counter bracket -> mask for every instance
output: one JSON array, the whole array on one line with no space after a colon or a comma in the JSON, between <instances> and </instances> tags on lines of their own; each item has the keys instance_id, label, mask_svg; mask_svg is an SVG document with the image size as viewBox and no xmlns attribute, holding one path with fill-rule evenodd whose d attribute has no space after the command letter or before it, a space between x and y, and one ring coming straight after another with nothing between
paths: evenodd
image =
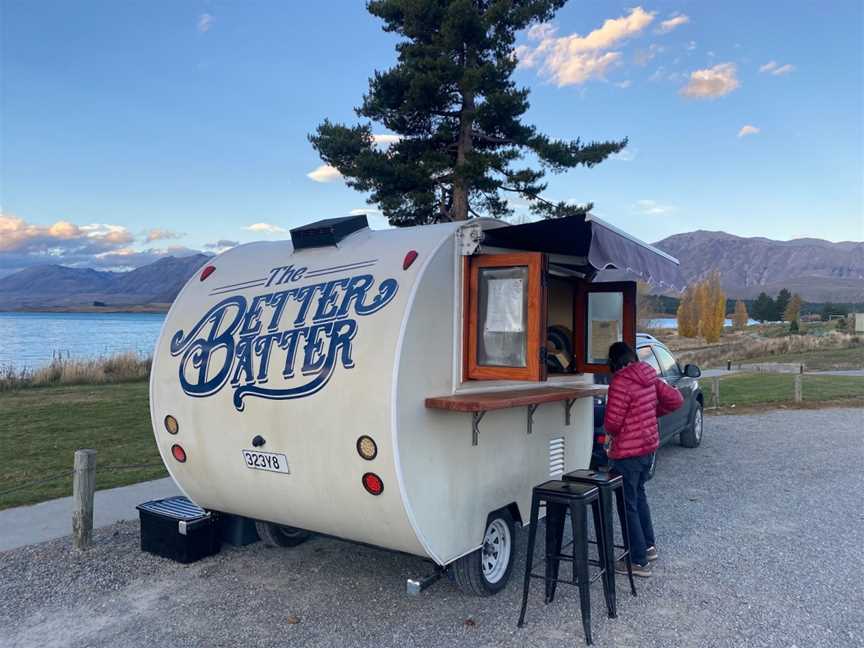
<instances>
[{"instance_id":1,"label":"counter bracket","mask_svg":"<svg viewBox=\"0 0 864 648\"><path fill-rule=\"evenodd\" d=\"M572 407L575 403L577 399L568 399L564 401L563 400L565 419L565 426L569 426L571 423L571 413Z\"/></svg>"},{"instance_id":2,"label":"counter bracket","mask_svg":"<svg viewBox=\"0 0 864 648\"><path fill-rule=\"evenodd\" d=\"M527 433L528 435L532 434L533 430L533 420L534 414L539 404L528 404L526 410L527 408Z\"/></svg>"},{"instance_id":3,"label":"counter bracket","mask_svg":"<svg viewBox=\"0 0 864 648\"><path fill-rule=\"evenodd\" d=\"M472 412L472 446L477 446L479 439L479 424L487 412L484 410Z\"/></svg>"}]
</instances>

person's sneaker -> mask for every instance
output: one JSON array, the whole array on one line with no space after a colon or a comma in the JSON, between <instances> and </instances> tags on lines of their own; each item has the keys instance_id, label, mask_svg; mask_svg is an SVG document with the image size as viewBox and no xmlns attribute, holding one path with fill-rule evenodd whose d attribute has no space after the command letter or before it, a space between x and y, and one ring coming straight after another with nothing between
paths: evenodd
<instances>
[{"instance_id":1,"label":"person's sneaker","mask_svg":"<svg viewBox=\"0 0 864 648\"><path fill-rule=\"evenodd\" d=\"M657 550L655 546L651 546L647 548L646 553L647 560L650 562L655 562L658 558L658 554Z\"/></svg>"},{"instance_id":2,"label":"person's sneaker","mask_svg":"<svg viewBox=\"0 0 864 648\"><path fill-rule=\"evenodd\" d=\"M633 575L642 578L648 578L652 575L650 564L640 565L634 562L631 566ZM626 562L623 560L618 560L615 564L615 569L616 573L624 575L628 574Z\"/></svg>"}]
</instances>

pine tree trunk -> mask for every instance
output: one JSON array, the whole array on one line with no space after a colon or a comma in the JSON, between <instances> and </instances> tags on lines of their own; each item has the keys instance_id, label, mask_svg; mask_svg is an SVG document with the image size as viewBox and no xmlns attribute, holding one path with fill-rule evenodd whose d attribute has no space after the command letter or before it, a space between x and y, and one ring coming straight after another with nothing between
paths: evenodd
<instances>
[{"instance_id":1,"label":"pine tree trunk","mask_svg":"<svg viewBox=\"0 0 864 648\"><path fill-rule=\"evenodd\" d=\"M457 144L457 152L452 201L450 212L450 219L454 221L468 220L469 204L468 200L469 188L467 181L459 175L461 168L465 165L467 158L473 147L472 135L475 110L475 100L473 91L463 90L462 95L462 106L460 112L460 129Z\"/></svg>"}]
</instances>

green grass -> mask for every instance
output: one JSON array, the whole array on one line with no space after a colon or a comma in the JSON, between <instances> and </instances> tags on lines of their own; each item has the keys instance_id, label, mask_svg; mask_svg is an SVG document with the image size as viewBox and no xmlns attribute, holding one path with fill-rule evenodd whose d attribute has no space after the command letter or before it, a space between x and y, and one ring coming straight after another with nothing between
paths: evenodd
<instances>
[{"instance_id":1,"label":"green grass","mask_svg":"<svg viewBox=\"0 0 864 648\"><path fill-rule=\"evenodd\" d=\"M826 349L813 351L795 352L761 357L746 360L747 363L767 363L767 362L804 364L806 369L810 371L857 369L864 368L864 345L839 349Z\"/></svg>"},{"instance_id":2,"label":"green grass","mask_svg":"<svg viewBox=\"0 0 864 648\"><path fill-rule=\"evenodd\" d=\"M724 407L734 405L738 407L754 405L778 403L794 403L794 374L739 374L722 378L720 382L720 405ZM832 376L812 376L804 375L802 379L802 397L805 404L811 404L828 401L864 401L864 377ZM705 385L707 404L713 404L709 386Z\"/></svg>"},{"instance_id":3,"label":"green grass","mask_svg":"<svg viewBox=\"0 0 864 648\"><path fill-rule=\"evenodd\" d=\"M32 388L0 393L0 494L22 484L72 469L74 450L91 447L97 451L97 489L109 488L167 476L157 451L149 418L147 381L129 383ZM71 475L0 496L0 509L71 495ZM104 470L109 466L158 463L156 467L122 470Z\"/></svg>"}]
</instances>

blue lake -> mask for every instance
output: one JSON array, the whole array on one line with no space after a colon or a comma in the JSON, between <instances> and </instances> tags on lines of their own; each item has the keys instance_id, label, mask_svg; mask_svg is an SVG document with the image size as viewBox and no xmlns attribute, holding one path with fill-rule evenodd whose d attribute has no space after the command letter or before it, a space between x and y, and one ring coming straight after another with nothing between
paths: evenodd
<instances>
[{"instance_id":1,"label":"blue lake","mask_svg":"<svg viewBox=\"0 0 864 648\"><path fill-rule=\"evenodd\" d=\"M166 315L158 313L37 313L0 312L0 367L10 365L20 368L35 368L48 364L56 352L74 358L85 359L132 351L147 356L151 355Z\"/></svg>"}]
</instances>

